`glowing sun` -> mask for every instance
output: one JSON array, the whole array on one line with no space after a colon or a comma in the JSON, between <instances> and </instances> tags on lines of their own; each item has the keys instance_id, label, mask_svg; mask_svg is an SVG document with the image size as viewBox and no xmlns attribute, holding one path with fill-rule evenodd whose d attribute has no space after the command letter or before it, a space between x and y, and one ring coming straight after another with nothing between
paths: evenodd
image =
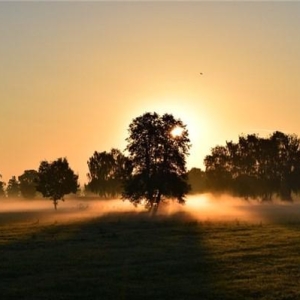
<instances>
[{"instance_id":1,"label":"glowing sun","mask_svg":"<svg viewBox=\"0 0 300 300\"><path fill-rule=\"evenodd\" d=\"M175 137L180 137L182 134L184 129L182 127L178 126L174 127L171 131L171 133L172 137L177 138Z\"/></svg>"}]
</instances>

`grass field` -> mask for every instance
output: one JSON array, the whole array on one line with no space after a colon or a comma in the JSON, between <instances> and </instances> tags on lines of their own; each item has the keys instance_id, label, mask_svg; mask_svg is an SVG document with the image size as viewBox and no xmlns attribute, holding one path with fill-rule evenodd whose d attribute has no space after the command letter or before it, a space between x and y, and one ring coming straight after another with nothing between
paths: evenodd
<instances>
[{"instance_id":1,"label":"grass field","mask_svg":"<svg viewBox=\"0 0 300 300\"><path fill-rule=\"evenodd\" d=\"M74 205L65 209L62 204L56 213L52 207L35 210L24 207L18 210L0 210L0 299L7 299L215 299L292 299L300 299L300 209L298 205L285 207L265 206L252 208L252 213L256 212L256 218L250 219L244 214L223 220L219 213L218 218L209 217L197 218L189 211L179 211L150 218L143 212L134 213L130 210L106 210L105 214L87 214L92 208ZM203 206L199 208L199 213L208 209ZM248 209L241 206L240 211Z\"/></svg>"}]
</instances>

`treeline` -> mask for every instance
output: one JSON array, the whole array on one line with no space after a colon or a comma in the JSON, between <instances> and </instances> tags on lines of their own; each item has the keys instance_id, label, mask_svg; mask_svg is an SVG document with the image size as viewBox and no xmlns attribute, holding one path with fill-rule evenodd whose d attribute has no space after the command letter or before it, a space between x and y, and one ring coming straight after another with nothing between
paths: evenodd
<instances>
[{"instance_id":1,"label":"treeline","mask_svg":"<svg viewBox=\"0 0 300 300\"><path fill-rule=\"evenodd\" d=\"M22 196L23 198L27 198L29 199L34 198L37 192L36 187L37 171L32 169L33 170L25 170L23 174L17 177L13 175L11 179L9 179L7 186L5 182L1 181L0 182L0 196L1 198L6 197L13 198ZM1 179L1 174L0 177Z\"/></svg>"},{"instance_id":2,"label":"treeline","mask_svg":"<svg viewBox=\"0 0 300 300\"><path fill-rule=\"evenodd\" d=\"M282 201L293 201L293 195L299 194L300 188L300 140L295 134L291 135L276 131L267 138L262 138L255 134L240 136L237 143L227 141L225 146L217 146L212 149L210 154L206 156L204 160L205 170L194 168L187 172L189 184L191 188L190 193L203 193L207 192L218 193L227 193L247 199L256 199L263 202L270 201L275 197L279 197ZM42 161L38 170L25 170L23 174L17 177L13 176L6 184L0 180L0 197L16 197L33 198L39 195L52 199L56 208L58 199L62 199L66 194L79 192L78 177L70 167L66 158L60 158L52 162ZM122 195L124 188L123 184L125 180L132 176L133 166L129 158L116 148L108 152L94 152L87 162L89 171L87 175L88 182L83 187L83 194L96 194L102 198L114 198Z\"/></svg>"},{"instance_id":3,"label":"treeline","mask_svg":"<svg viewBox=\"0 0 300 300\"><path fill-rule=\"evenodd\" d=\"M0 181L0 197L5 197L12 198L21 197L29 199L33 199L38 195L53 199L55 207L57 206L57 200L63 198L65 194L74 193L79 193L78 177L70 167L66 158L60 158L52 162L42 161L38 170L31 169L25 170L23 174L18 177L14 176L9 180L7 186L4 181ZM113 149L109 152L99 152L95 151L93 155L87 161L89 172L87 175L88 183L84 185L84 194L96 194L103 198L114 198L122 194L122 183L129 172L131 172L128 159L117 149Z\"/></svg>"},{"instance_id":4,"label":"treeline","mask_svg":"<svg viewBox=\"0 0 300 300\"><path fill-rule=\"evenodd\" d=\"M6 183L0 181L0 196L3 197L13 198L22 197L28 199L33 199L38 195L52 199L56 210L58 201L58 200L63 198L66 194L75 193L79 190L78 177L70 167L66 158L60 158L52 162L44 161L41 162L38 170L31 169L29 170L25 170L23 174L17 177L12 175L5 190Z\"/></svg>"},{"instance_id":5,"label":"treeline","mask_svg":"<svg viewBox=\"0 0 300 300\"><path fill-rule=\"evenodd\" d=\"M193 193L206 192L229 193L235 196L256 199L260 201L271 201L274 197L278 197L284 201L293 201L293 195L299 194L300 188L300 139L295 135L289 135L276 131L267 138L262 138L255 134L240 136L237 143L227 141L225 146L217 146L211 149L211 154L206 156L204 160L205 171L194 168L189 171L189 179Z\"/></svg>"},{"instance_id":6,"label":"treeline","mask_svg":"<svg viewBox=\"0 0 300 300\"><path fill-rule=\"evenodd\" d=\"M143 204L151 213L155 214L161 201L169 199L176 200L180 203L184 203L184 198L189 189L187 181L186 159L190 145L187 128L180 119L175 119L173 115L165 114L161 116L155 113L146 113L134 119L129 126L126 150L129 152L127 157L117 149L113 149L109 152L94 152L87 162L89 170L87 175L88 181L84 188L85 193L93 192L104 198L111 198L120 195L123 199L127 199L135 205ZM70 167L66 158L60 158L52 162L42 161L38 170L26 170L17 180L15 176L11 177L5 192L2 183L2 194L11 197L17 197L21 195L27 198L33 198L38 191L43 197L52 199L56 210L59 199L64 200L64 195L79 192L78 177Z\"/></svg>"}]
</instances>

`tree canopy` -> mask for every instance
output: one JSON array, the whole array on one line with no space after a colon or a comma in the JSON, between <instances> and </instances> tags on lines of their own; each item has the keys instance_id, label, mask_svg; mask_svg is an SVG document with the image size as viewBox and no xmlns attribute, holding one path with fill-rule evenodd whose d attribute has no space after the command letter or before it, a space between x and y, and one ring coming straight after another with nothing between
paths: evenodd
<instances>
[{"instance_id":1,"label":"tree canopy","mask_svg":"<svg viewBox=\"0 0 300 300\"><path fill-rule=\"evenodd\" d=\"M36 187L38 176L38 172L35 170L25 170L23 174L19 176L18 176L20 191L23 197L26 198L30 199L35 197L36 193Z\"/></svg>"},{"instance_id":2,"label":"tree canopy","mask_svg":"<svg viewBox=\"0 0 300 300\"><path fill-rule=\"evenodd\" d=\"M16 197L18 197L20 194L20 188L19 183L16 178L15 176L12 176L10 180L9 178L8 184L6 189L7 197L11 198Z\"/></svg>"},{"instance_id":3,"label":"tree canopy","mask_svg":"<svg viewBox=\"0 0 300 300\"><path fill-rule=\"evenodd\" d=\"M129 153L129 157L132 167L132 171L129 177L125 180L123 198L128 199L135 204L145 203L146 207L151 211L156 212L162 199L170 198L177 199L178 202L184 203L184 198L189 189L187 181L186 160L190 146L190 142L187 128L180 119L176 119L170 114L165 114L161 116L156 113L150 113L148 112L134 119L128 128L129 136L126 140L128 144L126 149ZM179 135L173 135L171 131L175 128L180 128L182 129Z\"/></svg>"},{"instance_id":4,"label":"tree canopy","mask_svg":"<svg viewBox=\"0 0 300 300\"><path fill-rule=\"evenodd\" d=\"M4 182L0 180L0 198L4 198L6 196L5 191L5 182ZM0 178L1 180L2 176L0 173Z\"/></svg>"},{"instance_id":5,"label":"tree canopy","mask_svg":"<svg viewBox=\"0 0 300 300\"><path fill-rule=\"evenodd\" d=\"M69 164L66 158L60 158L52 162L45 161L41 161L38 172L37 185L37 191L41 192L44 197L48 197L53 200L54 206L56 210L57 208L58 200L63 200L64 195L71 193L76 193L79 187L78 182L78 175L75 175L73 171L69 166Z\"/></svg>"},{"instance_id":6,"label":"tree canopy","mask_svg":"<svg viewBox=\"0 0 300 300\"><path fill-rule=\"evenodd\" d=\"M207 187L206 178L206 173L199 168L192 168L192 169L188 171L188 182L191 188L190 191L191 195L192 194L202 193L206 191Z\"/></svg>"},{"instance_id":7,"label":"tree canopy","mask_svg":"<svg viewBox=\"0 0 300 300\"><path fill-rule=\"evenodd\" d=\"M238 143L226 142L226 146L217 146L212 149L212 153L205 158L206 174L208 184L212 190L232 192L233 194L247 198L258 198L264 201L270 201L273 195L277 195L283 200L292 201L292 193L298 193L300 189L300 139L295 135L289 135L276 131L268 138L261 138L254 134L239 137Z\"/></svg>"},{"instance_id":8,"label":"tree canopy","mask_svg":"<svg viewBox=\"0 0 300 300\"><path fill-rule=\"evenodd\" d=\"M128 159L122 154L120 150L112 148L110 152L99 152L95 151L92 157L90 157L87 163L88 164L89 172L87 175L89 181L86 186L86 190L96 193L100 196L106 198L112 198L122 194L123 187L122 183L126 175L127 170L128 166Z\"/></svg>"}]
</instances>

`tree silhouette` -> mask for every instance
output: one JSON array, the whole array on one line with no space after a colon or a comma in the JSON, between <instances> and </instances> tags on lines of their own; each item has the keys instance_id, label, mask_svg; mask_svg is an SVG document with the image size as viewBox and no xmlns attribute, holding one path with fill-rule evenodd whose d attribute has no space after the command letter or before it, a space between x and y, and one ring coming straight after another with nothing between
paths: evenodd
<instances>
[{"instance_id":1,"label":"tree silhouette","mask_svg":"<svg viewBox=\"0 0 300 300\"><path fill-rule=\"evenodd\" d=\"M115 196L121 195L123 188L122 183L128 167L128 159L117 149L111 149L111 152L100 152L95 151L92 157L89 158L88 162L89 173L87 174L89 181L87 185L86 184L86 189L98 194L102 197L107 198L117 197Z\"/></svg>"},{"instance_id":2,"label":"tree silhouette","mask_svg":"<svg viewBox=\"0 0 300 300\"><path fill-rule=\"evenodd\" d=\"M292 193L298 193L300 189L300 139L295 135L287 135L281 132L276 131L268 138L260 138L254 134L239 137L238 143L226 142L226 146L218 146L212 149L211 155L206 156L204 161L206 168L206 172L209 185L212 191L224 191L233 193L235 195L247 198L258 198L262 201L271 201L273 195L276 194L284 201L292 201Z\"/></svg>"},{"instance_id":3,"label":"tree silhouette","mask_svg":"<svg viewBox=\"0 0 300 300\"><path fill-rule=\"evenodd\" d=\"M191 188L190 193L195 194L204 192L207 190L207 186L206 173L199 168L192 168L192 169L188 171L188 182Z\"/></svg>"},{"instance_id":4,"label":"tree silhouette","mask_svg":"<svg viewBox=\"0 0 300 300\"><path fill-rule=\"evenodd\" d=\"M5 183L6 182L0 181L0 198L4 198L6 196L5 191ZM2 176L0 173L0 178L2 178Z\"/></svg>"},{"instance_id":5,"label":"tree silhouette","mask_svg":"<svg viewBox=\"0 0 300 300\"><path fill-rule=\"evenodd\" d=\"M136 205L144 202L146 207L155 214L162 199L171 198L176 199L180 203L184 203L184 198L189 189L187 181L186 158L190 147L187 128L180 119L175 119L172 115L168 114L160 116L156 113L146 113L141 116L134 119L129 127L129 136L126 140L128 143L126 149L129 153L129 158L132 165L132 171L130 177L125 180L123 198L128 199ZM182 128L181 134L177 136L172 136L172 130L177 127Z\"/></svg>"},{"instance_id":6,"label":"tree silhouette","mask_svg":"<svg viewBox=\"0 0 300 300\"><path fill-rule=\"evenodd\" d=\"M283 200L288 201L292 201L292 192L297 193L300 191L300 139L295 135L287 135L281 132L276 131L271 135L270 140L272 144L273 148L276 152L273 162L273 173L275 173L277 177L276 185L278 194Z\"/></svg>"},{"instance_id":7,"label":"tree silhouette","mask_svg":"<svg viewBox=\"0 0 300 300\"><path fill-rule=\"evenodd\" d=\"M52 162L45 161L41 161L38 172L37 185L37 191L41 192L44 197L48 197L53 200L55 211L57 208L58 200L63 200L64 195L71 193L76 193L79 187L78 182L78 176L74 174L73 170L69 166L68 162L66 158L60 158Z\"/></svg>"},{"instance_id":8,"label":"tree silhouette","mask_svg":"<svg viewBox=\"0 0 300 300\"><path fill-rule=\"evenodd\" d=\"M6 191L8 197L10 198L14 197L18 197L20 193L19 183L16 178L17 177L13 176L11 177L13 178L9 179Z\"/></svg>"},{"instance_id":9,"label":"tree silhouette","mask_svg":"<svg viewBox=\"0 0 300 300\"><path fill-rule=\"evenodd\" d=\"M26 198L31 199L35 197L36 193L36 187L38 176L38 172L35 170L25 170L23 174L18 177L20 189L20 191L23 197Z\"/></svg>"},{"instance_id":10,"label":"tree silhouette","mask_svg":"<svg viewBox=\"0 0 300 300\"><path fill-rule=\"evenodd\" d=\"M204 163L206 168L206 173L208 181L208 188L210 191L214 191L218 192L229 191L232 179L232 176L230 172L229 156L229 152L227 148L223 146L217 146L212 149L212 154L205 157Z\"/></svg>"}]
</instances>

